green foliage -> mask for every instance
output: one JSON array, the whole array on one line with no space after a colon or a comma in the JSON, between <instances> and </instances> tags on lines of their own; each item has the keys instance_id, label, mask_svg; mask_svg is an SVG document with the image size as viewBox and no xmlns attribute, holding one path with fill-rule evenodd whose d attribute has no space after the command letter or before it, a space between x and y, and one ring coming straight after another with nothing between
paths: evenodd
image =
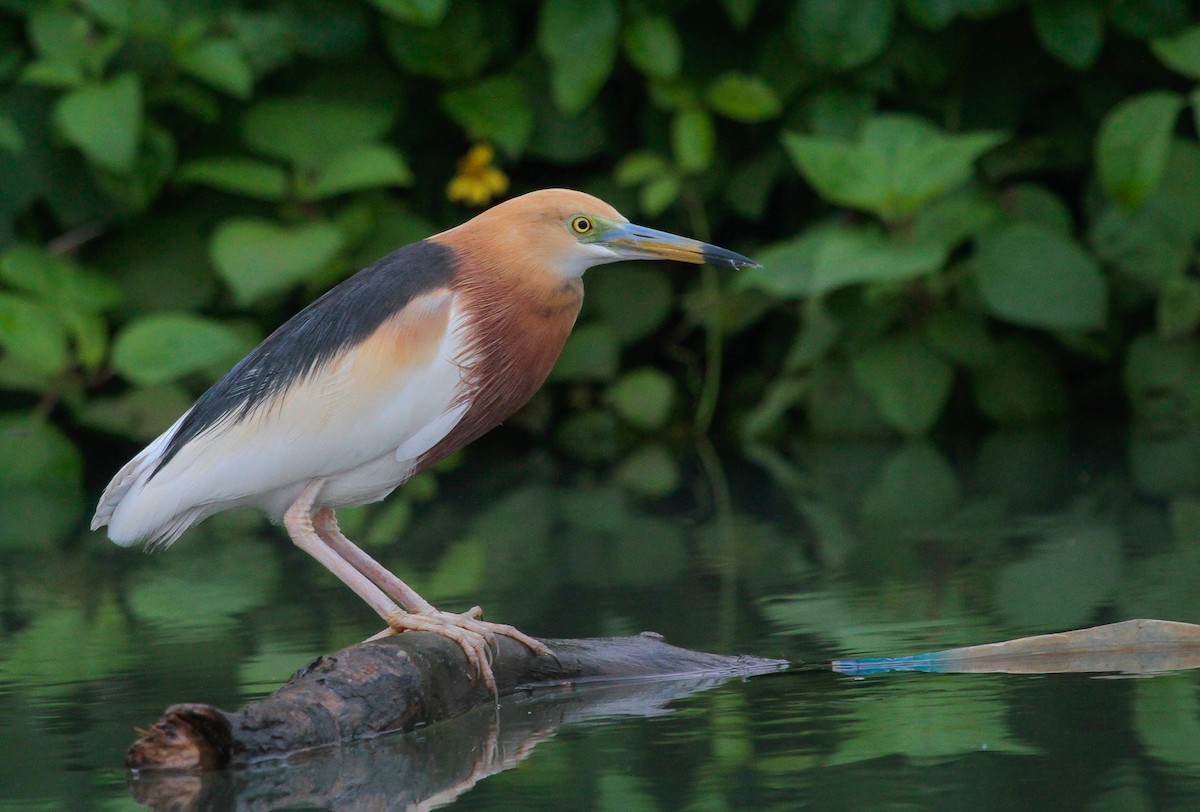
<instances>
[{"instance_id":1,"label":"green foliage","mask_svg":"<svg viewBox=\"0 0 1200 812\"><path fill-rule=\"evenodd\" d=\"M1106 284L1096 261L1071 240L1033 223L1019 222L992 230L980 238L976 255L972 265L983 303L990 314L1009 322L1054 330L1085 330L1103 327L1106 315Z\"/></svg>"},{"instance_id":2,"label":"green foliage","mask_svg":"<svg viewBox=\"0 0 1200 812\"><path fill-rule=\"evenodd\" d=\"M7 416L0 420L0 450L6 463L0 470L0 489L8 506L0 517L0 550L47 546L72 529L82 512L82 458L70 441L59 429L35 417Z\"/></svg>"},{"instance_id":3,"label":"green foliage","mask_svg":"<svg viewBox=\"0 0 1200 812\"><path fill-rule=\"evenodd\" d=\"M1097 138L1096 157L1099 179L1108 195L1123 208L1133 208L1142 203L1160 184L1166 165L1174 123L1183 102L1175 93L1151 92L1126 100L1106 116Z\"/></svg>"},{"instance_id":4,"label":"green foliage","mask_svg":"<svg viewBox=\"0 0 1200 812\"><path fill-rule=\"evenodd\" d=\"M950 393L953 376L953 367L931 350L916 336L897 335L885 339L864 349L853 357L851 367L856 384L870 395L880 413L889 424L909 435L925 434L935 424Z\"/></svg>"},{"instance_id":5,"label":"green foliage","mask_svg":"<svg viewBox=\"0 0 1200 812\"><path fill-rule=\"evenodd\" d=\"M611 72L616 55L620 13L616 0L546 0L541 9L538 25L538 44L551 66L550 81L555 100L560 108L569 115L579 113L592 101Z\"/></svg>"},{"instance_id":6,"label":"green foliage","mask_svg":"<svg viewBox=\"0 0 1200 812\"><path fill-rule=\"evenodd\" d=\"M1093 64L1100 52L1105 32L1104 10L1098 0L1032 0L1033 23L1039 39L1045 48L1064 63L1076 69L1085 70Z\"/></svg>"},{"instance_id":7,"label":"green foliage","mask_svg":"<svg viewBox=\"0 0 1200 812\"><path fill-rule=\"evenodd\" d=\"M55 120L64 138L79 149L99 167L118 173L127 173L131 170L141 136L143 119L141 86L137 77L129 74L123 74L107 82L86 84L72 90L60 99L55 110Z\"/></svg>"},{"instance_id":8,"label":"green foliage","mask_svg":"<svg viewBox=\"0 0 1200 812\"><path fill-rule=\"evenodd\" d=\"M474 212L447 199L447 188L482 190L479 199L551 184L594 191L635 220L723 243L758 258L765 267L739 272L651 266L600 268L589 275L586 307L544 397L520 424L555 438L577 456L604 465L646 446L648 433L696 424L738 428L742 438L774 439L803 428L824 433L925 435L957 408L1006 425L1070 415L1080 396L1130 399L1139 415L1161 408L1148 379L1181 384L1200 321L1200 147L1197 140L1200 21L1186 3L1025 0L791 0L785 3L649 4L620 0L542 0L531 7L442 0L252 4L239 0L181 6L160 0L10 3L0 31L0 382L14 420L38 414L78 438L95 429L142 440L297 306L398 245L457 224ZM676 478L653 449L629 466L660 492ZM477 143L496 148L489 164L459 165Z\"/></svg>"},{"instance_id":9,"label":"green foliage","mask_svg":"<svg viewBox=\"0 0 1200 812\"><path fill-rule=\"evenodd\" d=\"M167 383L193 373L216 368L235 359L249 349L243 339L232 329L216 321L187 314L162 313L143 317L129 324L114 341L112 360L113 368L134 383L148 385Z\"/></svg>"},{"instance_id":10,"label":"green foliage","mask_svg":"<svg viewBox=\"0 0 1200 812\"><path fill-rule=\"evenodd\" d=\"M785 133L784 143L798 169L821 196L833 203L874 213L885 220L896 220L911 216L921 207L969 180L975 160L1004 140L1001 135L988 133L947 135L923 120L912 116L880 115L865 121L855 143L848 143L838 139Z\"/></svg>"},{"instance_id":11,"label":"green foliage","mask_svg":"<svg viewBox=\"0 0 1200 812\"><path fill-rule=\"evenodd\" d=\"M607 390L606 397L618 414L629 423L641 429L651 431L663 428L670 416L670 412L675 398L675 384L669 376L653 368L643 368L626 373Z\"/></svg>"},{"instance_id":12,"label":"green foliage","mask_svg":"<svg viewBox=\"0 0 1200 812\"><path fill-rule=\"evenodd\" d=\"M213 265L229 286L239 303L248 305L265 295L289 288L310 277L330 262L342 247L342 232L331 223L313 222L287 227L258 219L230 219L222 223L214 233L210 248Z\"/></svg>"}]
</instances>

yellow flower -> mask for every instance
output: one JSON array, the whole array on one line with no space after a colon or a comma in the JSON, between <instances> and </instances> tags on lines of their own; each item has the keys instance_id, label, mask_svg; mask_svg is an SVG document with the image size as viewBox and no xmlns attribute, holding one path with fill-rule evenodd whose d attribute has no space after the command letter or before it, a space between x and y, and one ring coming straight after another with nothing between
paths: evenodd
<instances>
[{"instance_id":1,"label":"yellow flower","mask_svg":"<svg viewBox=\"0 0 1200 812\"><path fill-rule=\"evenodd\" d=\"M458 173L447 186L446 195L452 201L458 201L471 206L483 206L507 190L509 181L503 171L492 165L494 150L490 144L476 144L457 164Z\"/></svg>"}]
</instances>

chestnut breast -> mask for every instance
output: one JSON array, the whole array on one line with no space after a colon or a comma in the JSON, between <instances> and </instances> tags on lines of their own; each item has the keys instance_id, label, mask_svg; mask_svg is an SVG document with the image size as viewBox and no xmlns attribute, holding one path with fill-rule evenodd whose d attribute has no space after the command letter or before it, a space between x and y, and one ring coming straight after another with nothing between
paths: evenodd
<instances>
[{"instance_id":1,"label":"chestnut breast","mask_svg":"<svg viewBox=\"0 0 1200 812\"><path fill-rule=\"evenodd\" d=\"M526 404L544 382L556 362L576 320L583 301L582 280L498 260L495 254L473 251L471 244L455 244L456 265L452 287L465 318L463 352L465 386L461 396L468 408L455 428L417 463L420 471L494 428Z\"/></svg>"}]
</instances>

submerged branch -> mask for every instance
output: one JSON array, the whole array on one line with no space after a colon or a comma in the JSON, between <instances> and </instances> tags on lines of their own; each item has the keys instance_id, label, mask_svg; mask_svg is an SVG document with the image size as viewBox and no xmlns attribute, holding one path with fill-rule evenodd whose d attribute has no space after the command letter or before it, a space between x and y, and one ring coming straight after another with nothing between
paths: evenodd
<instances>
[{"instance_id":1,"label":"submerged branch","mask_svg":"<svg viewBox=\"0 0 1200 812\"><path fill-rule=\"evenodd\" d=\"M175 704L128 749L125 765L136 770L213 770L395 731L408 731L460 715L494 701L491 693L482 683L468 679L461 649L446 638L429 633L410 632L358 644L313 661L273 694L232 714L204 704ZM612 680L641 680L648 685L671 678L708 679L714 684L726 678L767 672L787 667L786 661L702 653L670 646L658 634L644 633L635 637L573 640L545 640L555 656L537 656L511 638L497 637L498 653L492 666L500 695L524 694L540 687Z\"/></svg>"}]
</instances>

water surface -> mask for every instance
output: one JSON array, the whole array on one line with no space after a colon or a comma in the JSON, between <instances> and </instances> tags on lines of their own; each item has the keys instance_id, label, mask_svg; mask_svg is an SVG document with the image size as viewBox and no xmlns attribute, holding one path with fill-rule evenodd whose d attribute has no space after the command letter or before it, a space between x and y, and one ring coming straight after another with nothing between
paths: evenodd
<instances>
[{"instance_id":1,"label":"water surface","mask_svg":"<svg viewBox=\"0 0 1200 812\"><path fill-rule=\"evenodd\" d=\"M471 456L472 466L442 475L437 488L349 515L344 525L376 555L445 609L483 605L489 615L544 637L575 637L659 631L676 645L789 659L798 665L787 673L716 685L679 685L648 692L571 692L523 697L434 728L213 776L181 778L175 787L131 780L121 765L125 747L171 703L196 700L231 709L271 691L306 662L378 630L368 609L251 513L212 519L165 554L145 556L73 529L52 544L0 551L0 808L119 809L171 795L220 807L399 807L424 800L465 809L825 809L1192 808L1200 801L1200 698L1195 671L1131 678L1107 675L834 674L830 659L904 655L1137 617L1200 622L1200 447L1195 438L1040 431L996 434L964 443L800 444L721 458L703 449L680 448L677 486L652 497L625 473L575 467L546 454Z\"/></svg>"}]
</instances>

